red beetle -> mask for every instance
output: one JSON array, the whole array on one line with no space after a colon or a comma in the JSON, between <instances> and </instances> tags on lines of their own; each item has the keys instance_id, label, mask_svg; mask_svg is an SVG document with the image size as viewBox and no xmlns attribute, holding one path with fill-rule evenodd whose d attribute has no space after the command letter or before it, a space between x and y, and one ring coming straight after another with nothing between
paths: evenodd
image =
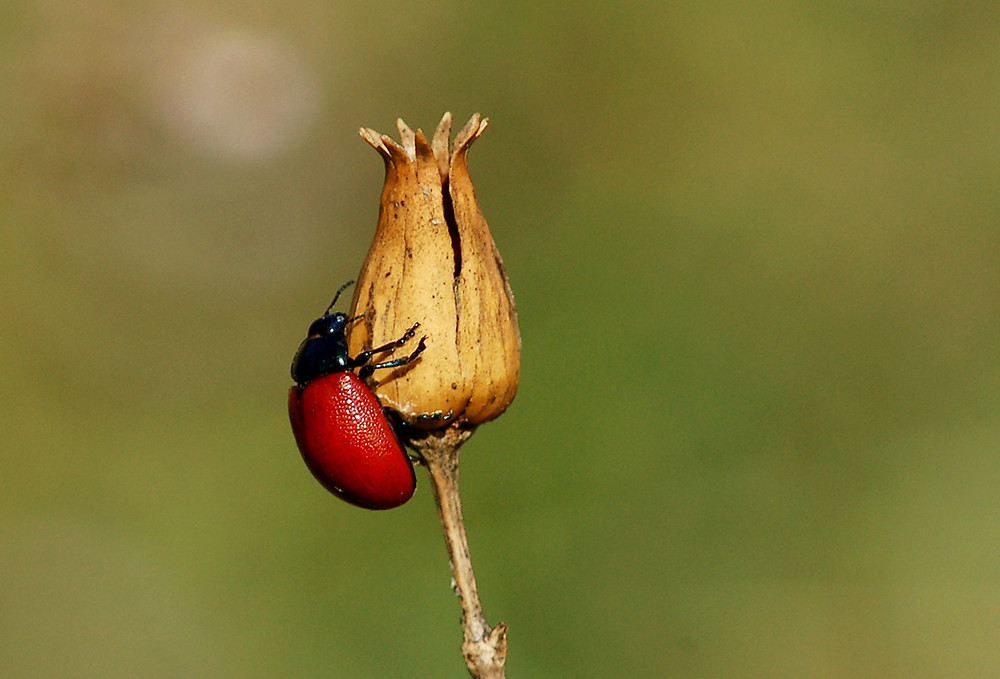
<instances>
[{"instance_id":1,"label":"red beetle","mask_svg":"<svg viewBox=\"0 0 1000 679\"><path fill-rule=\"evenodd\" d=\"M319 482L344 501L369 509L389 509L405 503L414 493L416 482L413 466L393 430L378 400L363 380L377 369L398 367L414 361L425 348L425 336L409 356L374 364L370 362L373 356L396 349L412 339L419 324L414 325L399 339L350 358L346 338L346 325L355 320L340 312L329 313L350 281L340 288L323 316L313 322L292 363L291 374L295 384L289 391L289 414L294 435L305 463ZM360 367L358 376L352 371Z\"/></svg>"}]
</instances>

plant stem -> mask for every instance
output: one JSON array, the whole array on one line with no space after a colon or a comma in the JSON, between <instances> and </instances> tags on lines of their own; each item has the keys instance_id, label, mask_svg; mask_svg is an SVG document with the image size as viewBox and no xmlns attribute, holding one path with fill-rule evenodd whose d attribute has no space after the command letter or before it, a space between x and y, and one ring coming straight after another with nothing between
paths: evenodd
<instances>
[{"instance_id":1,"label":"plant stem","mask_svg":"<svg viewBox=\"0 0 1000 679\"><path fill-rule=\"evenodd\" d=\"M474 574L463 520L459 490L459 470L458 465L459 449L473 431L448 428L443 432L434 432L411 443L423 459L430 476L453 572L455 590L460 600L464 633L463 654L470 673L475 679L503 679L505 675L505 664L507 648L506 625L502 623L491 629L484 616Z\"/></svg>"}]
</instances>

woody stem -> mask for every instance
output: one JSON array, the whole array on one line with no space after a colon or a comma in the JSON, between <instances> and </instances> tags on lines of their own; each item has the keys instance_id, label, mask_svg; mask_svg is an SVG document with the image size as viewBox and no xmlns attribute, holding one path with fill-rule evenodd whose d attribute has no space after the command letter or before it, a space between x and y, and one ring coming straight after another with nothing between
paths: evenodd
<instances>
[{"instance_id":1,"label":"woody stem","mask_svg":"<svg viewBox=\"0 0 1000 679\"><path fill-rule=\"evenodd\" d=\"M459 470L458 466L459 448L471 434L470 430L449 429L440 434L434 433L412 442L413 447L419 452L429 473L454 577L455 590L460 600L464 633L463 653L470 673L475 679L504 679L507 644L506 637L507 626L501 623L492 629L485 619L479 597L464 525L459 490Z\"/></svg>"}]
</instances>

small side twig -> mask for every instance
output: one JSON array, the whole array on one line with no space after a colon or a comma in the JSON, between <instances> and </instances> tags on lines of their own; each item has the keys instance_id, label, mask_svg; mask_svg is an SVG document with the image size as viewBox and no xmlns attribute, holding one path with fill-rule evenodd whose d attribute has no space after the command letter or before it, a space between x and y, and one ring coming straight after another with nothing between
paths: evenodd
<instances>
[{"instance_id":1,"label":"small side twig","mask_svg":"<svg viewBox=\"0 0 1000 679\"><path fill-rule=\"evenodd\" d=\"M460 600L464 633L463 654L470 673L475 679L504 679L507 652L506 625L501 623L491 629L484 616L478 592L463 521L459 487L459 470L458 465L459 449L473 431L449 428L442 431L430 433L425 437L410 442L420 455L429 473L450 559L456 592Z\"/></svg>"}]
</instances>

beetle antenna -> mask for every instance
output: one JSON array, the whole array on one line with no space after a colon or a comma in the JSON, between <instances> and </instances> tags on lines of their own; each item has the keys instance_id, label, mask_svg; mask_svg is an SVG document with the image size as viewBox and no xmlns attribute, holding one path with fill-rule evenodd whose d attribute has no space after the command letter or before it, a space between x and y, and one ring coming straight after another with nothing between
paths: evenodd
<instances>
[{"instance_id":1,"label":"beetle antenna","mask_svg":"<svg viewBox=\"0 0 1000 679\"><path fill-rule=\"evenodd\" d=\"M336 304L342 292L351 285L355 283L354 279L349 281L342 285L336 292L330 304L325 311L323 315L328 316L333 308Z\"/></svg>"}]
</instances>

